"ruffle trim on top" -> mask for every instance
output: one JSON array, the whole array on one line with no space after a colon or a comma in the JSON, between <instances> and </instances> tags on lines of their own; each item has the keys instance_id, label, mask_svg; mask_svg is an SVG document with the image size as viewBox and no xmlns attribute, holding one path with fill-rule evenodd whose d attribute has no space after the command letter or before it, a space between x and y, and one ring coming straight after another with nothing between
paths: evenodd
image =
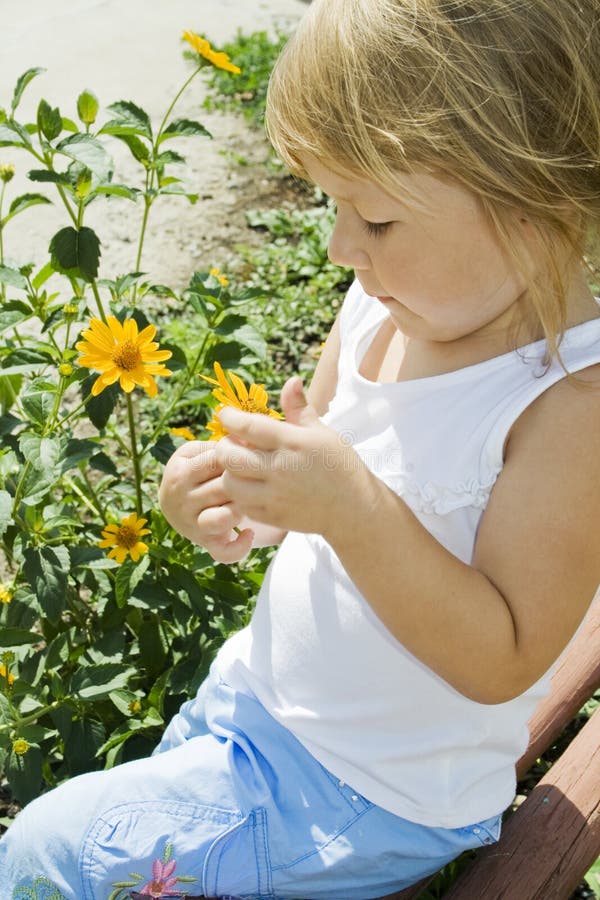
<instances>
[{"instance_id":1,"label":"ruffle trim on top","mask_svg":"<svg viewBox=\"0 0 600 900\"><path fill-rule=\"evenodd\" d=\"M470 507L483 510L487 505L491 491L501 470L501 465L496 471L491 473L488 479L484 483L474 478L453 486L439 484L429 481L423 484L406 475L392 474L382 474L378 476L388 487L404 499L413 511L426 514L444 515L461 508Z\"/></svg>"}]
</instances>

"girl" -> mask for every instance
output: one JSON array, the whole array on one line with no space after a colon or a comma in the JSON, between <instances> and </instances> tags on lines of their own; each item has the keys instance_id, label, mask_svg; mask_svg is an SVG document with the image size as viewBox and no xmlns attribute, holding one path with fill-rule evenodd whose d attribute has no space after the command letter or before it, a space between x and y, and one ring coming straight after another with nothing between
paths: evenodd
<instances>
[{"instance_id":1,"label":"girl","mask_svg":"<svg viewBox=\"0 0 600 900\"><path fill-rule=\"evenodd\" d=\"M321 186L338 204L329 255L357 273L305 398L299 378L286 382L281 400L286 422L225 408L219 416L229 435L218 444L187 443L167 465L161 491L162 508L175 527L224 563L242 559L253 545L282 541L264 582L251 626L227 640L196 698L183 706L152 758L76 779L33 803L15 822L0 846L3 897L29 897L37 879L67 900L189 895L360 900L383 896L423 877L468 848L495 841L515 788L514 765L527 743L527 721L546 692L554 663L583 620L600 579L600 315L582 264L585 243L600 219L600 10L592 0L315 0L272 75L267 128L291 170Z\"/></svg>"}]
</instances>

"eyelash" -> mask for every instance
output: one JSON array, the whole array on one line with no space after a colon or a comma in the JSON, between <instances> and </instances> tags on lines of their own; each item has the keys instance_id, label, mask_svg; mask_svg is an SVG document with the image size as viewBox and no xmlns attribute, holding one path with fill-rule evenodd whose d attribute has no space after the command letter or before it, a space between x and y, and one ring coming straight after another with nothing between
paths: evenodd
<instances>
[{"instance_id":1,"label":"eyelash","mask_svg":"<svg viewBox=\"0 0 600 900\"><path fill-rule=\"evenodd\" d=\"M393 222L375 223L364 220L363 224L365 230L370 237L378 237L383 235L391 226Z\"/></svg>"},{"instance_id":2,"label":"eyelash","mask_svg":"<svg viewBox=\"0 0 600 900\"><path fill-rule=\"evenodd\" d=\"M364 229L370 237L380 237L390 228L393 222L376 223L365 220L362 220L362 224ZM329 198L329 205L337 215L337 203Z\"/></svg>"}]
</instances>

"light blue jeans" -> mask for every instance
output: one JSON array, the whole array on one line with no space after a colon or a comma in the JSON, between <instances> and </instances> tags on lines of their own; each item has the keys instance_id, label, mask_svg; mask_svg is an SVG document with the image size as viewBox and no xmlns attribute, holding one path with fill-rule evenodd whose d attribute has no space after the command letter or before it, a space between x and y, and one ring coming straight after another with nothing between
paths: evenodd
<instances>
[{"instance_id":1,"label":"light blue jeans","mask_svg":"<svg viewBox=\"0 0 600 900\"><path fill-rule=\"evenodd\" d=\"M22 811L0 843L0 900L124 900L136 892L146 897L200 896L289 900L369 900L399 890L441 867L467 849L494 842L500 834L500 817L458 829L430 828L407 821L377 807L322 767L285 728L276 722L258 702L209 676L194 700L186 703L171 723L153 756L105 771L79 776L39 798Z\"/></svg>"}]
</instances>

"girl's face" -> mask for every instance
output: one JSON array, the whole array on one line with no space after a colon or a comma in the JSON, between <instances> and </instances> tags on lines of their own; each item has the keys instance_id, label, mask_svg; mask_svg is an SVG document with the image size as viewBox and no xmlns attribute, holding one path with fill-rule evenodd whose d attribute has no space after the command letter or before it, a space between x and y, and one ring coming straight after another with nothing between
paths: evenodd
<instances>
[{"instance_id":1,"label":"girl's face","mask_svg":"<svg viewBox=\"0 0 600 900\"><path fill-rule=\"evenodd\" d=\"M518 274L514 271L476 197L457 183L426 174L398 176L398 195L393 197L377 184L350 175L341 175L313 156L300 160L312 180L337 203L337 219L329 244L329 257L337 265L353 268L366 293L381 300L395 325L408 337L432 341L453 341L477 333L488 336L507 329L524 288Z\"/></svg>"}]
</instances>

